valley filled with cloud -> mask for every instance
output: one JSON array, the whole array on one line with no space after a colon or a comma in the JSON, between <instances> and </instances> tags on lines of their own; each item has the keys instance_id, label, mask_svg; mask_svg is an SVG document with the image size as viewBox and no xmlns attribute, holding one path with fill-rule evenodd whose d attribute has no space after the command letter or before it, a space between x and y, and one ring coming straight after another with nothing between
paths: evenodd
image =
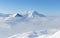
<instances>
[{"instance_id":1,"label":"valley filled with cloud","mask_svg":"<svg viewBox=\"0 0 60 38\"><path fill-rule=\"evenodd\" d=\"M38 12L32 11L34 12L31 12L27 14L21 16L21 14L9 14L9 15L5 17L1 16L0 19L0 38L52 38L54 37L55 38L56 35L56 38L57 38L59 33L60 33L59 30L60 32L60 20L59 22L60 18L60 17L54 16L50 17L52 16L46 16L43 14L39 14ZM31 14L30 15L30 13L31 13ZM57 32L57 33L56 34L56 32ZM1 34L2 34L2 35L1 36ZM5 37L3 37L3 36L4 36Z\"/></svg>"}]
</instances>

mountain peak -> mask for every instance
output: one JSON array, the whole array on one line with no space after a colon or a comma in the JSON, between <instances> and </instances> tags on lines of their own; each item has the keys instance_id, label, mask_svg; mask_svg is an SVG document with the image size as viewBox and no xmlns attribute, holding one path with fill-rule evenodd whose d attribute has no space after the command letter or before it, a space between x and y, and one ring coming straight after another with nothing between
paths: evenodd
<instances>
[{"instance_id":1,"label":"mountain peak","mask_svg":"<svg viewBox=\"0 0 60 38\"><path fill-rule=\"evenodd\" d=\"M22 17L22 14L21 16L18 12L17 14L13 14L13 17Z\"/></svg>"},{"instance_id":2,"label":"mountain peak","mask_svg":"<svg viewBox=\"0 0 60 38\"><path fill-rule=\"evenodd\" d=\"M33 11L28 11L28 17L33 17L32 14L33 16Z\"/></svg>"},{"instance_id":3,"label":"mountain peak","mask_svg":"<svg viewBox=\"0 0 60 38\"><path fill-rule=\"evenodd\" d=\"M33 17L37 16L42 17L47 17L45 15L41 14L36 11L30 10L32 11L28 11L28 17Z\"/></svg>"}]
</instances>

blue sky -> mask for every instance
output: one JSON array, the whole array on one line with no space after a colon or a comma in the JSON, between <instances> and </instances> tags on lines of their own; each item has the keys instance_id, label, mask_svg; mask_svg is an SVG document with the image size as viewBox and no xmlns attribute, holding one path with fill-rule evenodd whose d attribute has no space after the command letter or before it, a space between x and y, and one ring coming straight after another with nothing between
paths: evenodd
<instances>
[{"instance_id":1,"label":"blue sky","mask_svg":"<svg viewBox=\"0 0 60 38\"><path fill-rule=\"evenodd\" d=\"M40 13L47 14L45 15L52 16L60 16L60 0L0 0L0 13L20 13L18 12L22 11L35 10L39 12Z\"/></svg>"}]
</instances>

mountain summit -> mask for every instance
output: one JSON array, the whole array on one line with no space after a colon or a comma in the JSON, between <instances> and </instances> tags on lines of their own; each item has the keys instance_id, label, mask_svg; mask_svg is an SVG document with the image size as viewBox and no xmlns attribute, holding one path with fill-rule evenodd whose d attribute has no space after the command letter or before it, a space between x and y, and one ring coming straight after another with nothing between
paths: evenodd
<instances>
[{"instance_id":1,"label":"mountain summit","mask_svg":"<svg viewBox=\"0 0 60 38\"><path fill-rule=\"evenodd\" d=\"M9 20L14 18L17 19L19 19L15 17L23 17L23 15L21 15L17 13L18 14L13 14L5 18L5 20Z\"/></svg>"},{"instance_id":2,"label":"mountain summit","mask_svg":"<svg viewBox=\"0 0 60 38\"><path fill-rule=\"evenodd\" d=\"M22 17L22 14L21 16L18 12L17 14L13 14L13 17Z\"/></svg>"},{"instance_id":3,"label":"mountain summit","mask_svg":"<svg viewBox=\"0 0 60 38\"><path fill-rule=\"evenodd\" d=\"M28 17L35 17L37 16L42 17L47 17L45 15L41 14L36 11L28 11Z\"/></svg>"}]
</instances>

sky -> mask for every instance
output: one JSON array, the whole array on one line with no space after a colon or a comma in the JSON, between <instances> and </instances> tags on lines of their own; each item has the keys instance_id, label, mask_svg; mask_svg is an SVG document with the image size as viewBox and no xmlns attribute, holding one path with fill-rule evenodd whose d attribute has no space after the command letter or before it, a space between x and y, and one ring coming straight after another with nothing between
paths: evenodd
<instances>
[{"instance_id":1,"label":"sky","mask_svg":"<svg viewBox=\"0 0 60 38\"><path fill-rule=\"evenodd\" d=\"M24 15L25 11L34 10L40 13L50 16L60 16L60 0L0 0L0 13L23 13Z\"/></svg>"}]
</instances>

